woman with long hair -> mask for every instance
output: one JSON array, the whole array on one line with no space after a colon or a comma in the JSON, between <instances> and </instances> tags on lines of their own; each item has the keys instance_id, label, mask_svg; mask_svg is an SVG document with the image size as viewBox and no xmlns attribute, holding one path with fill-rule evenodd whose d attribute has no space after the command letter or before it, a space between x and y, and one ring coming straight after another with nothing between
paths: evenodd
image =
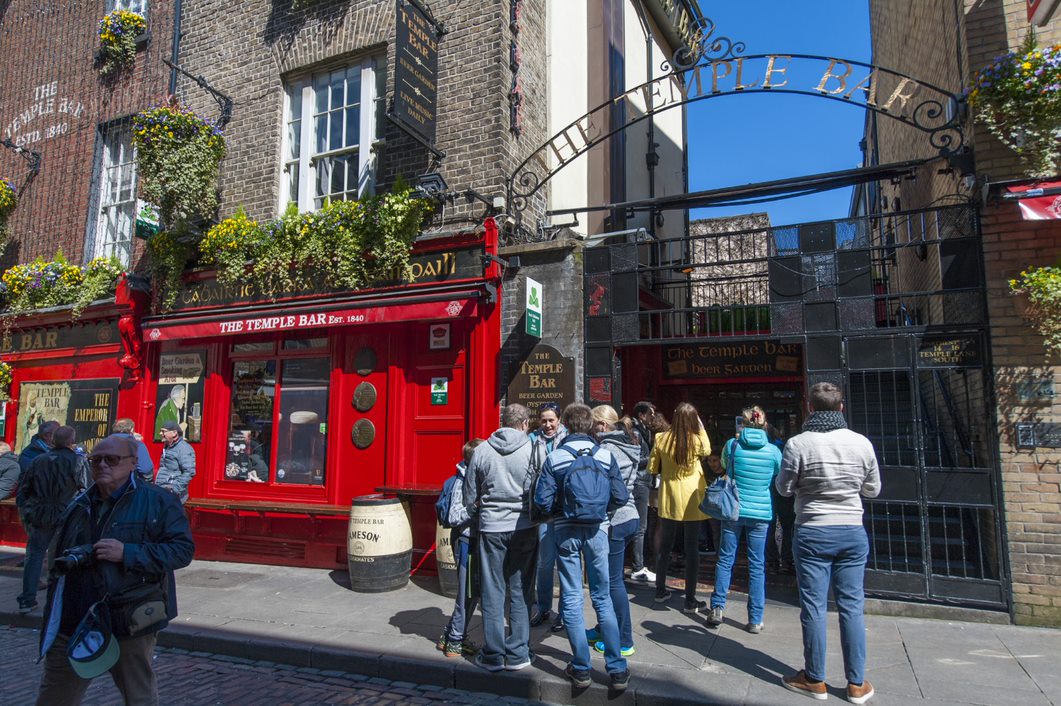
<instances>
[{"instance_id":1,"label":"woman with long hair","mask_svg":"<svg viewBox=\"0 0 1061 706\"><path fill-rule=\"evenodd\" d=\"M740 498L739 520L734 521L722 520L721 548L716 566L715 585L711 600L711 610L707 621L709 625L721 625L739 541L741 534L745 534L749 568L748 620L746 630L754 634L762 633L765 598L765 561L764 554L768 528L773 516L770 488L781 467L782 454L766 433L766 414L758 405L743 410L743 428L723 449L722 464L730 478L736 483Z\"/></svg>"},{"instance_id":2,"label":"woman with long hair","mask_svg":"<svg viewBox=\"0 0 1061 706\"><path fill-rule=\"evenodd\" d=\"M686 402L675 407L671 430L657 434L650 455L648 467L649 472L660 476L659 502L660 540L656 563L656 589L655 602L663 604L670 596L666 584L666 576L670 561L669 549L679 528L683 530L685 557L685 593L684 612L695 613L706 607L706 602L697 600L695 594L698 569L698 547L699 523L708 518L698 509L705 492L705 479L700 459L711 453L709 440L695 408Z\"/></svg>"},{"instance_id":3,"label":"woman with long hair","mask_svg":"<svg viewBox=\"0 0 1061 706\"><path fill-rule=\"evenodd\" d=\"M624 581L624 560L627 547L638 532L640 522L633 492L639 474L638 469L641 449L639 435L635 430L633 421L628 417L619 418L615 409L608 405L600 405L593 408L594 434L601 448L609 450L618 463L620 474L627 488L629 499L625 505L615 510L609 519L609 575L611 600L619 631L621 656L626 657L634 654L633 636L629 600ZM587 631L587 637L596 651L604 654L605 646L599 628Z\"/></svg>"},{"instance_id":4,"label":"woman with long hair","mask_svg":"<svg viewBox=\"0 0 1061 706\"><path fill-rule=\"evenodd\" d=\"M536 573L536 605L530 624L533 628L552 618L554 575L557 552L553 524L550 520L542 523L538 526L539 538L538 563ZM538 427L529 434L533 447L531 460L541 466L550 453L562 444L568 432L560 420L561 410L556 402L545 402L538 407ZM562 616L558 611L551 626L552 632L560 632L564 628Z\"/></svg>"}]
</instances>

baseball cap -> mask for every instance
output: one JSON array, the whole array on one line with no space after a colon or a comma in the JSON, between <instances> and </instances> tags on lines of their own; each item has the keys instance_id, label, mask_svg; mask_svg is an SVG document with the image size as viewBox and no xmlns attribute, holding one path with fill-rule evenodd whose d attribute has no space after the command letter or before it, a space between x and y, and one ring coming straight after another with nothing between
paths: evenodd
<instances>
[{"instance_id":1,"label":"baseball cap","mask_svg":"<svg viewBox=\"0 0 1061 706\"><path fill-rule=\"evenodd\" d=\"M181 432L181 428L177 422L173 421L166 421L160 428L167 431L174 431L179 433Z\"/></svg>"},{"instance_id":2,"label":"baseball cap","mask_svg":"<svg viewBox=\"0 0 1061 706\"><path fill-rule=\"evenodd\" d=\"M92 679L106 672L114 666L120 656L120 649L117 641L112 634L109 610L104 602L100 601L92 605L76 629L67 646L67 657L74 671L83 679Z\"/></svg>"}]
</instances>

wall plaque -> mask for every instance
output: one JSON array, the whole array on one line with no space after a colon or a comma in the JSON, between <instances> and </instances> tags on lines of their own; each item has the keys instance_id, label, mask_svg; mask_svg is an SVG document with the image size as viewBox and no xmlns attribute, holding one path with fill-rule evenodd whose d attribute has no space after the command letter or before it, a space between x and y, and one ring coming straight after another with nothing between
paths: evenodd
<instances>
[{"instance_id":1,"label":"wall plaque","mask_svg":"<svg viewBox=\"0 0 1061 706\"><path fill-rule=\"evenodd\" d=\"M530 410L532 416L537 416L538 406L544 402L555 402L562 408L575 401L575 373L574 358L563 356L557 349L545 344L538 344L529 353L526 359L520 362L511 376L507 391L507 402L523 404Z\"/></svg>"},{"instance_id":2,"label":"wall plaque","mask_svg":"<svg viewBox=\"0 0 1061 706\"><path fill-rule=\"evenodd\" d=\"M367 381L362 381L355 389L353 397L353 405L355 409L361 412L365 412L371 409L374 405L377 399L377 392L375 386Z\"/></svg>"},{"instance_id":3,"label":"wall plaque","mask_svg":"<svg viewBox=\"0 0 1061 706\"><path fill-rule=\"evenodd\" d=\"M377 357L375 351L370 347L363 347L356 352L354 366L357 373L362 376L366 376L372 373L375 369L377 362Z\"/></svg>"},{"instance_id":4,"label":"wall plaque","mask_svg":"<svg viewBox=\"0 0 1061 706\"><path fill-rule=\"evenodd\" d=\"M364 449L371 445L374 440L376 433L374 425L370 420L362 419L356 422L353 426L351 434L352 440L355 446L359 449Z\"/></svg>"},{"instance_id":5,"label":"wall plaque","mask_svg":"<svg viewBox=\"0 0 1061 706\"><path fill-rule=\"evenodd\" d=\"M766 340L753 342L694 344L663 346L664 379L782 376L800 375L803 369L801 345Z\"/></svg>"},{"instance_id":6,"label":"wall plaque","mask_svg":"<svg viewBox=\"0 0 1061 706\"><path fill-rule=\"evenodd\" d=\"M950 336L946 337L926 336L921 341L918 351L918 365L922 368L981 367L983 359L981 352L980 340L978 336Z\"/></svg>"},{"instance_id":7,"label":"wall plaque","mask_svg":"<svg viewBox=\"0 0 1061 706\"><path fill-rule=\"evenodd\" d=\"M1016 423L1016 445L1021 448L1061 448L1061 424L1037 422L1038 423Z\"/></svg>"}]
</instances>

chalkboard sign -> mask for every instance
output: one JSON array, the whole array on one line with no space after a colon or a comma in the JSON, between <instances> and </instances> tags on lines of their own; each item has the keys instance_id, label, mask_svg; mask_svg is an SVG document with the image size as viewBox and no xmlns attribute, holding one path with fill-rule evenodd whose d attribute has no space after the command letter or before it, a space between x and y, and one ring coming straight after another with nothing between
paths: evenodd
<instances>
[{"instance_id":1,"label":"chalkboard sign","mask_svg":"<svg viewBox=\"0 0 1061 706\"><path fill-rule=\"evenodd\" d=\"M926 336L921 341L918 352L918 367L925 368L980 367L983 359L981 351L980 340L978 336L966 336L932 337Z\"/></svg>"}]
</instances>

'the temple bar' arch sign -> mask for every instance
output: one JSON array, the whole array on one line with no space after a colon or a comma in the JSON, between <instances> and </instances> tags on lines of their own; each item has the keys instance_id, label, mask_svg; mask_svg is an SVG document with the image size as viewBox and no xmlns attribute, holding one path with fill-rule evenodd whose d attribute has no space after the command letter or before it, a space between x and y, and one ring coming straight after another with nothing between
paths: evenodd
<instances>
[{"instance_id":1,"label":"'the temple bar' arch sign","mask_svg":"<svg viewBox=\"0 0 1061 706\"><path fill-rule=\"evenodd\" d=\"M965 101L961 96L901 73L867 63L831 57L800 54L764 54L711 58L705 53L689 65L683 65L677 55L668 73L631 89L600 105L571 123L543 144L516 168L509 181L510 210L517 213L526 209L529 200L556 172L607 138L657 113L682 105L720 96L757 92L797 94L826 98L858 106L895 119L927 134L931 145L943 156L956 154L964 144ZM613 107L621 105L629 109L617 113L628 117L623 123L607 131Z\"/></svg>"}]
</instances>

